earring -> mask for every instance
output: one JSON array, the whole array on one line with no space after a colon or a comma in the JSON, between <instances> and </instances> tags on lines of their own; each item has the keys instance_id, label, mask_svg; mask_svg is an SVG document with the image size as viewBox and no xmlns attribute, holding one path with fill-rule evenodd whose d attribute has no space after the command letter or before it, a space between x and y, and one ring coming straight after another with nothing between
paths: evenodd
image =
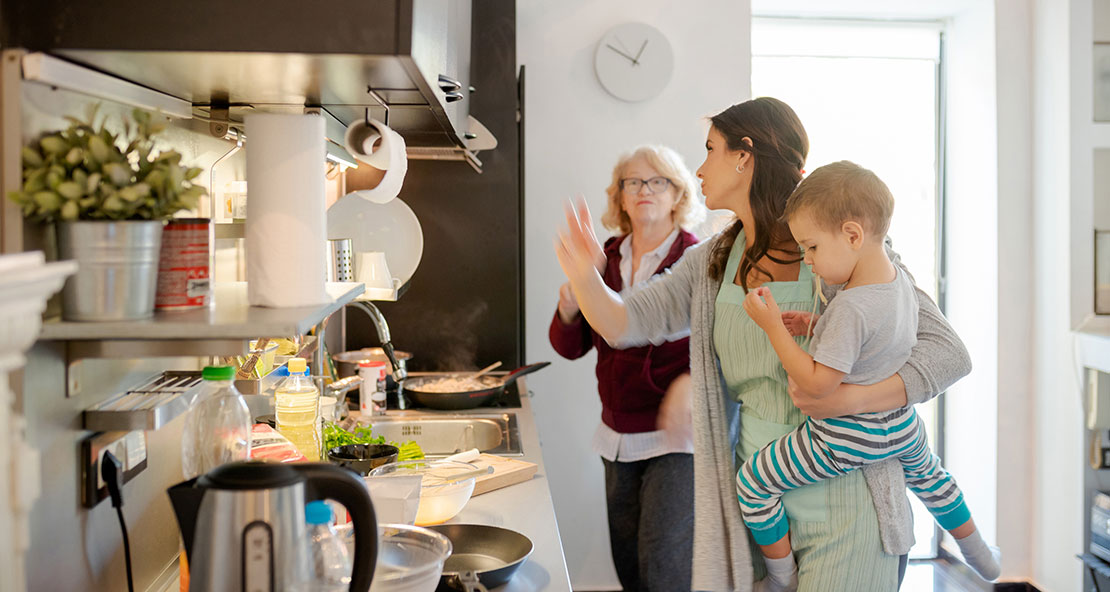
<instances>
[{"instance_id":1,"label":"earring","mask_svg":"<svg viewBox=\"0 0 1110 592\"><path fill-rule=\"evenodd\" d=\"M738 164L735 170L738 174L742 174L745 169L745 167L741 165Z\"/></svg>"}]
</instances>

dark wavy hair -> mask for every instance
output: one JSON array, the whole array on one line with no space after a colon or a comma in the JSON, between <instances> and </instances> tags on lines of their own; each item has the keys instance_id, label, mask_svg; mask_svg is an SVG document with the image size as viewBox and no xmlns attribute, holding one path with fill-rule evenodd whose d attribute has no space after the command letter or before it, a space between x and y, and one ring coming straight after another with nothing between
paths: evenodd
<instances>
[{"instance_id":1,"label":"dark wavy hair","mask_svg":"<svg viewBox=\"0 0 1110 592\"><path fill-rule=\"evenodd\" d=\"M713 128L723 135L730 150L751 152L753 172L750 194L750 205L754 220L755 242L744 254L738 271L746 293L749 273L753 270L771 280L772 274L757 263L765 256L778 264L796 263L800 258L780 259L771 253L794 242L788 227L782 218L787 200L801 179L809 145L807 133L795 112L785 102L769 97L761 97L732 106L710 118ZM721 280L733 245L742 227L742 222L738 220L725 230L711 254L708 272L712 279Z\"/></svg>"}]
</instances>

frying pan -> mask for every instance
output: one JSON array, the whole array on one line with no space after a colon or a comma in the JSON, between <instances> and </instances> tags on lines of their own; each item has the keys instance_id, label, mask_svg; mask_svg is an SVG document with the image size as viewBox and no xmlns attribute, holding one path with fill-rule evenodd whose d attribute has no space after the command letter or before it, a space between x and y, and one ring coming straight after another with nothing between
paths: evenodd
<instances>
[{"instance_id":1,"label":"frying pan","mask_svg":"<svg viewBox=\"0 0 1110 592\"><path fill-rule=\"evenodd\" d=\"M519 378L548 366L551 362L540 362L517 368L504 377L486 376L479 379L490 387L484 389L454 392L431 392L416 390L422 385L452 376L464 377L464 373L445 375L410 377L404 381L404 394L415 402L428 408L444 410L459 410L475 408L491 402L501 395L505 388Z\"/></svg>"},{"instance_id":2,"label":"frying pan","mask_svg":"<svg viewBox=\"0 0 1110 592\"><path fill-rule=\"evenodd\" d=\"M426 527L448 537L452 544L452 553L445 561L438 591L443 592L459 590L467 592L484 592L488 589L506 584L533 551L533 544L525 535L512 530L493 526L473 524L444 524Z\"/></svg>"}]
</instances>

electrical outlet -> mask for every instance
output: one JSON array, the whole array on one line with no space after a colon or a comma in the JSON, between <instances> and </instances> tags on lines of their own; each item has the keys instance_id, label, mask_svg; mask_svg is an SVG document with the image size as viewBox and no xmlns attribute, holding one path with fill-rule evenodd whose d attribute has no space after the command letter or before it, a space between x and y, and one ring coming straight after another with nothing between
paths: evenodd
<instances>
[{"instance_id":1,"label":"electrical outlet","mask_svg":"<svg viewBox=\"0 0 1110 592\"><path fill-rule=\"evenodd\" d=\"M123 483L125 484L147 467L147 454L145 433L141 431L121 432L123 431L97 433L82 441L81 452L82 480L82 502L85 507L93 508L109 494L100 472L106 453L111 452L123 464Z\"/></svg>"}]
</instances>

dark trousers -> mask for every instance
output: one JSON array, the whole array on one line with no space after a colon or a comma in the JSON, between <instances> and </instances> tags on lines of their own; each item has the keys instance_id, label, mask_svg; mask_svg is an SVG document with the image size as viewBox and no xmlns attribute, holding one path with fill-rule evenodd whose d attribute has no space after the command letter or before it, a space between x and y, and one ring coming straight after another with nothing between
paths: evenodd
<instances>
[{"instance_id":1,"label":"dark trousers","mask_svg":"<svg viewBox=\"0 0 1110 592\"><path fill-rule=\"evenodd\" d=\"M609 528L612 556L620 582L625 592L661 592L690 591L691 583L693 523L693 474L692 455L675 453L635 462L613 462L604 459Z\"/></svg>"}]
</instances>

